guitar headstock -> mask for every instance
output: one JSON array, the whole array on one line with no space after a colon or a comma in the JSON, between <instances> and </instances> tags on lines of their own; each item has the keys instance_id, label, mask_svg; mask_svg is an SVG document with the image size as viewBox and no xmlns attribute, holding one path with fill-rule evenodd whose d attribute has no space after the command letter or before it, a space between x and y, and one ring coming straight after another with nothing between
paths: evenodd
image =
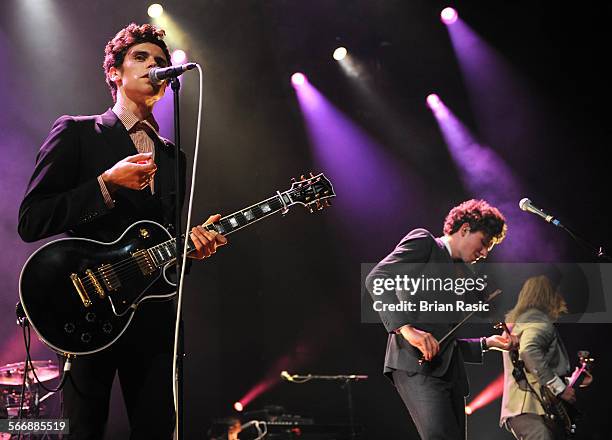
<instances>
[{"instance_id":1,"label":"guitar headstock","mask_svg":"<svg viewBox=\"0 0 612 440\"><path fill-rule=\"evenodd\" d=\"M590 357L590 352L585 350L581 350L577 352L578 362L579 360L579 365L583 366L584 365L585 370L590 370L591 367L594 362L594 358Z\"/></svg>"},{"instance_id":2,"label":"guitar headstock","mask_svg":"<svg viewBox=\"0 0 612 440\"><path fill-rule=\"evenodd\" d=\"M507 324L505 322L501 321L497 323L493 325L493 327L498 330L502 330L509 334L511 333L511 331Z\"/></svg>"},{"instance_id":3,"label":"guitar headstock","mask_svg":"<svg viewBox=\"0 0 612 440\"><path fill-rule=\"evenodd\" d=\"M293 205L295 203L301 204L309 209L311 213L317 210L321 210L331 205L331 199L336 196L331 183L322 172L316 175L310 172L310 177L301 176L300 180L292 179L292 184L290 189L285 193L290 199Z\"/></svg>"}]
</instances>

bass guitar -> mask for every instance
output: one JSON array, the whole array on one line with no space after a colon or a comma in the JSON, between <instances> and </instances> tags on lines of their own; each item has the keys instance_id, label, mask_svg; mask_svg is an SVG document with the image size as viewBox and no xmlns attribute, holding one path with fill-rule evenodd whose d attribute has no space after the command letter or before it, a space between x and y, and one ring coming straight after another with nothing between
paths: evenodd
<instances>
[{"instance_id":1,"label":"bass guitar","mask_svg":"<svg viewBox=\"0 0 612 440\"><path fill-rule=\"evenodd\" d=\"M41 340L54 351L64 355L85 355L98 352L110 346L125 332L139 304L148 299L168 299L176 294L176 284L170 277L177 254L176 241L162 225L152 221L140 221L131 225L115 241L108 243L82 238L66 238L53 241L41 247L30 256L21 272L19 287L20 300L27 318ZM286 214L291 206L298 204L306 207L312 212L327 206L335 195L331 182L322 174L314 175L294 182L289 189L220 219L217 223L203 225L209 230L228 235L276 213ZM196 249L188 238L188 254Z\"/></svg>"},{"instance_id":2,"label":"bass guitar","mask_svg":"<svg viewBox=\"0 0 612 440\"><path fill-rule=\"evenodd\" d=\"M577 423L581 417L581 412L572 404L553 394L545 385L540 388L542 399L542 405L546 413L545 418L547 425L559 438L572 439L576 433L577 429ZM594 359L590 357L588 351L578 351L579 365L569 379L567 386L574 387L575 385L582 386L587 386L581 384L587 375L592 378L590 371Z\"/></svg>"}]
</instances>

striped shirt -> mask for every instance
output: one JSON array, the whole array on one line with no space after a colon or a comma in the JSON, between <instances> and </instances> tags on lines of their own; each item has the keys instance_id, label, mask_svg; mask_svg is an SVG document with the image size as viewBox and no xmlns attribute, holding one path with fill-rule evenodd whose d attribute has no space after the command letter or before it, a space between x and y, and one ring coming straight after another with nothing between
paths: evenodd
<instances>
[{"instance_id":1,"label":"striped shirt","mask_svg":"<svg viewBox=\"0 0 612 440\"><path fill-rule=\"evenodd\" d=\"M153 136L159 137L159 127L152 113L146 120L141 121L129 110L117 102L112 109L126 129L138 152L139 153L153 153L153 160L155 160L154 156L155 152ZM98 181L105 203L109 209L114 208L114 202L100 174ZM151 192L154 193L154 181L150 180L150 186Z\"/></svg>"}]
</instances>

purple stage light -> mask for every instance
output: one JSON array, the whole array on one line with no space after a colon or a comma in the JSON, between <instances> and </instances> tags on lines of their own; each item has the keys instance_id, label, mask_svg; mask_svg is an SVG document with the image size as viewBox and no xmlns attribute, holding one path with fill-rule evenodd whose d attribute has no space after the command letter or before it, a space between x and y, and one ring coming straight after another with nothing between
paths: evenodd
<instances>
[{"instance_id":1,"label":"purple stage light","mask_svg":"<svg viewBox=\"0 0 612 440\"><path fill-rule=\"evenodd\" d=\"M436 94L431 94L427 96L426 100L429 107L431 109L434 111L436 110L442 105L439 96Z\"/></svg>"},{"instance_id":2,"label":"purple stage light","mask_svg":"<svg viewBox=\"0 0 612 440\"><path fill-rule=\"evenodd\" d=\"M304 74L299 72L295 73L291 76L291 81L293 85L297 87L301 86L306 83L306 78Z\"/></svg>"},{"instance_id":3,"label":"purple stage light","mask_svg":"<svg viewBox=\"0 0 612 440\"><path fill-rule=\"evenodd\" d=\"M517 209L516 204L525 191L522 184L513 171L500 155L489 146L480 142L476 137L441 100L436 110L432 109L450 154L456 166L462 181L469 194L476 198L483 198L498 207L505 214L510 231L503 245L494 253L502 258L530 258L548 261L557 257L559 251L554 240L544 239L540 224Z\"/></svg>"},{"instance_id":4,"label":"purple stage light","mask_svg":"<svg viewBox=\"0 0 612 440\"><path fill-rule=\"evenodd\" d=\"M445 106L437 94L431 94L427 96L426 101L428 106L432 111L436 117L436 118L440 119L444 119L448 116L448 112Z\"/></svg>"},{"instance_id":5,"label":"purple stage light","mask_svg":"<svg viewBox=\"0 0 612 440\"><path fill-rule=\"evenodd\" d=\"M458 18L458 14L456 10L454 8L448 7L446 8L445 8L441 11L440 15L442 22L446 24L446 25L450 25L456 22Z\"/></svg>"},{"instance_id":6,"label":"purple stage light","mask_svg":"<svg viewBox=\"0 0 612 440\"><path fill-rule=\"evenodd\" d=\"M171 60L173 65L181 64L185 63L187 59L187 55L186 52L180 49L177 49L172 52L171 56Z\"/></svg>"},{"instance_id":7,"label":"purple stage light","mask_svg":"<svg viewBox=\"0 0 612 440\"><path fill-rule=\"evenodd\" d=\"M339 110L310 83L306 83L295 89L305 123L305 127L313 150L313 158L316 169L328 173L333 182L338 198L334 201L336 209L330 211L330 215L339 216L337 225L343 225L338 230L342 236L359 249L363 250L363 237L380 233L378 222L372 222L372 213L384 214L396 211L401 204L421 205L425 190L415 174L403 169L399 161L364 130ZM405 225L399 216L390 220L397 223L392 227L403 228ZM347 218L351 218L351 228L345 227Z\"/></svg>"}]
</instances>

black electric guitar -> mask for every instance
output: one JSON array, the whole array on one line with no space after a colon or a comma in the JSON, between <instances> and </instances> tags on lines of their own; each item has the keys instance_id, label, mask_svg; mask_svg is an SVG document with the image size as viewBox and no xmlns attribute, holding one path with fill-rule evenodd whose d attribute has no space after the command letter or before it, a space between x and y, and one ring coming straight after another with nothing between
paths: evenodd
<instances>
[{"instance_id":1,"label":"black electric guitar","mask_svg":"<svg viewBox=\"0 0 612 440\"><path fill-rule=\"evenodd\" d=\"M23 267L20 278L20 297L26 316L42 341L57 353L71 355L84 355L101 351L115 342L127 328L138 305L148 299L168 299L176 294L176 286L165 272L174 270L174 262L177 256L176 241L164 227L152 221L140 221L133 224L114 242L107 243L81 238L68 238L56 240L45 245L32 254ZM228 235L275 213L285 214L292 205L300 204L314 211L329 205L329 200L335 196L331 182L322 174L315 175L292 183L290 189L225 217L213 224L204 225L209 230ZM188 253L196 248L188 239Z\"/></svg>"},{"instance_id":2,"label":"black electric guitar","mask_svg":"<svg viewBox=\"0 0 612 440\"><path fill-rule=\"evenodd\" d=\"M542 403L545 413L546 411L545 420L547 425L559 438L571 439L576 434L577 428L577 424L582 414L574 405L553 394L545 385L540 388L542 399ZM568 385L572 387L576 385L580 386L586 375L590 376L590 369L594 360L589 355L589 351L578 351L579 366L569 378Z\"/></svg>"}]
</instances>

